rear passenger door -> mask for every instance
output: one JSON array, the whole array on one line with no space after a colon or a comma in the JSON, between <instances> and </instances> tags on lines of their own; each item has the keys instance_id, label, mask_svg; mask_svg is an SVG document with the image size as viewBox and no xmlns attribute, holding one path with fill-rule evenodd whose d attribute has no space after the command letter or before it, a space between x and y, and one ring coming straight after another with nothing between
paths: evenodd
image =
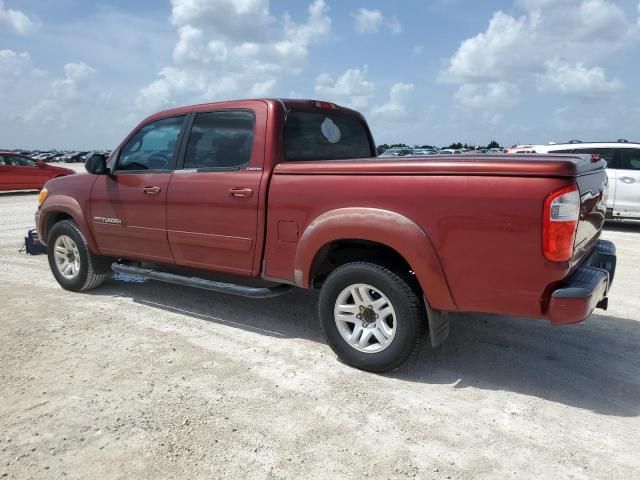
<instances>
[{"instance_id":1,"label":"rear passenger door","mask_svg":"<svg viewBox=\"0 0 640 480\"><path fill-rule=\"evenodd\" d=\"M167 226L169 242L176 264L184 266L247 275L252 273L258 240L258 212L264 153L266 105L261 104L254 109L226 109L193 113L187 141L183 147L181 167L176 170L169 186L167 201ZM263 106L262 121L256 121L256 115Z\"/></svg>"},{"instance_id":2,"label":"rear passenger door","mask_svg":"<svg viewBox=\"0 0 640 480\"><path fill-rule=\"evenodd\" d=\"M625 148L619 150L619 156L616 163L616 183L614 200L613 217L640 218L640 149Z\"/></svg>"}]
</instances>

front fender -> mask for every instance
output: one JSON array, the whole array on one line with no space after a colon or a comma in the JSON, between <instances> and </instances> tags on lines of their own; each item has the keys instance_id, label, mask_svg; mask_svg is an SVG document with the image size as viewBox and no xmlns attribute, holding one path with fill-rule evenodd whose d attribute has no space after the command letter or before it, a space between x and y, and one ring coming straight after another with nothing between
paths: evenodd
<instances>
[{"instance_id":1,"label":"front fender","mask_svg":"<svg viewBox=\"0 0 640 480\"><path fill-rule=\"evenodd\" d=\"M364 240L380 243L393 249L405 259L415 274L431 307L437 310L457 310L456 305L439 258L427 233L412 220L395 212L374 208L359 208L355 207L338 209L323 213L306 228L300 239L295 259L295 279L297 284L308 289L311 284L311 271L315 255L329 243L341 240Z\"/></svg>"},{"instance_id":2,"label":"front fender","mask_svg":"<svg viewBox=\"0 0 640 480\"><path fill-rule=\"evenodd\" d=\"M69 215L76 223L85 236L90 250L95 254L100 254L92 231L85 218L82 208L76 199L67 195L55 194L47 197L44 203L38 212L37 219L37 229L39 237L43 242L46 242L48 234L47 228L49 219L51 215L56 215L61 213Z\"/></svg>"}]
</instances>

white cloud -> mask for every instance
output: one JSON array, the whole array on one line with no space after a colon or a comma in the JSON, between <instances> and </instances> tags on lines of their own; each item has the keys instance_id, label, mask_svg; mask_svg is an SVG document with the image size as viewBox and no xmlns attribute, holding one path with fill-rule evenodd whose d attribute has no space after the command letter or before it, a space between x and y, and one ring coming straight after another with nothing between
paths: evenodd
<instances>
[{"instance_id":1,"label":"white cloud","mask_svg":"<svg viewBox=\"0 0 640 480\"><path fill-rule=\"evenodd\" d=\"M532 31L535 27L535 20L524 17L517 19L500 11L495 13L489 24L487 31L464 41L450 60L447 70L442 74L441 79L446 82L457 83L488 80L493 81L497 80L528 67L534 61L527 55L531 49L530 44L533 38Z\"/></svg>"},{"instance_id":2,"label":"white cloud","mask_svg":"<svg viewBox=\"0 0 640 480\"><path fill-rule=\"evenodd\" d=\"M268 0L172 0L171 22L178 29L178 39L173 52L173 64L162 69L159 73L159 78L140 90L136 105L142 110L150 111L176 103L210 101L230 96L251 97L268 95L276 89L280 76L300 73L304 67L312 44L331 32L331 21L328 15L328 7L324 0L314 0L309 6L306 21L296 22L286 13L280 20L270 14Z\"/></svg>"},{"instance_id":3,"label":"white cloud","mask_svg":"<svg viewBox=\"0 0 640 480\"><path fill-rule=\"evenodd\" d=\"M412 49L412 53L415 55L420 55L424 50L424 46L422 45L415 45Z\"/></svg>"},{"instance_id":4,"label":"white cloud","mask_svg":"<svg viewBox=\"0 0 640 480\"><path fill-rule=\"evenodd\" d=\"M386 27L394 34L398 34L402 32L402 26L398 19L395 15L387 19L379 9L371 10L364 8L360 8L351 14L355 21L355 28L358 33L375 33L379 31L382 26Z\"/></svg>"},{"instance_id":5,"label":"white cloud","mask_svg":"<svg viewBox=\"0 0 640 480\"><path fill-rule=\"evenodd\" d=\"M362 33L374 33L378 31L383 21L383 16L381 10L370 10L363 8L361 8L352 14L355 20L355 27L357 32Z\"/></svg>"},{"instance_id":6,"label":"white cloud","mask_svg":"<svg viewBox=\"0 0 640 480\"><path fill-rule=\"evenodd\" d=\"M266 97L270 95L274 89L277 83L275 79L271 79L263 82L257 82L253 84L249 91L249 96L256 97Z\"/></svg>"},{"instance_id":7,"label":"white cloud","mask_svg":"<svg viewBox=\"0 0 640 480\"><path fill-rule=\"evenodd\" d=\"M26 69L30 67L31 59L29 53L27 52L18 53L12 50L4 49L0 51L0 82L3 78L16 77L22 74Z\"/></svg>"},{"instance_id":8,"label":"white cloud","mask_svg":"<svg viewBox=\"0 0 640 480\"><path fill-rule=\"evenodd\" d=\"M372 116L384 116L386 120L395 120L399 121L406 120L409 114L409 110L408 105L411 93L414 91L414 85L410 83L397 82L390 88L389 97L387 102L372 109Z\"/></svg>"},{"instance_id":9,"label":"white cloud","mask_svg":"<svg viewBox=\"0 0 640 480\"><path fill-rule=\"evenodd\" d=\"M454 96L457 105L463 109L472 110L481 110L501 108L506 108L512 106L518 101L519 91L518 87L514 84L506 82L495 82L486 84L465 84L460 87Z\"/></svg>"},{"instance_id":10,"label":"white cloud","mask_svg":"<svg viewBox=\"0 0 640 480\"><path fill-rule=\"evenodd\" d=\"M320 74L316 79L315 92L324 99L333 101L352 108L363 108L367 106L373 95L375 89L374 84L366 79L368 68L365 64L362 69L354 68L347 70L336 79L327 73Z\"/></svg>"},{"instance_id":11,"label":"white cloud","mask_svg":"<svg viewBox=\"0 0 640 480\"><path fill-rule=\"evenodd\" d=\"M27 35L35 31L39 27L39 23L31 19L20 10L7 9L4 4L4 0L0 0L0 25L5 25L7 26L16 33L20 35Z\"/></svg>"},{"instance_id":12,"label":"white cloud","mask_svg":"<svg viewBox=\"0 0 640 480\"><path fill-rule=\"evenodd\" d=\"M623 87L619 80L609 80L603 66L611 57L613 53L635 42L634 28L620 7L608 0L516 0L516 6L523 10L523 15L515 16L499 11L493 15L486 30L462 42L439 77L441 82L463 85L456 95L458 101L464 102L468 93L473 98L479 86L470 87L466 84L483 84L489 93L492 85L505 82L521 86L530 84L533 79L538 79L538 88L567 94L589 96L611 93ZM561 70L554 73L553 68Z\"/></svg>"},{"instance_id":13,"label":"white cloud","mask_svg":"<svg viewBox=\"0 0 640 480\"><path fill-rule=\"evenodd\" d=\"M615 92L622 88L622 83L617 79L609 80L606 75L605 70L599 67L588 68L579 62L573 65L556 61L551 61L547 63L547 72L543 75L539 77L540 88L545 91L556 92L565 94L585 96L593 96Z\"/></svg>"},{"instance_id":14,"label":"white cloud","mask_svg":"<svg viewBox=\"0 0 640 480\"><path fill-rule=\"evenodd\" d=\"M60 126L65 126L75 113L68 108L77 103L95 103L96 98L85 89L85 80L96 72L94 68L81 61L80 63L68 63L64 65L65 77L54 79L47 90L37 102L22 115L22 119L29 124L45 125L55 122Z\"/></svg>"}]
</instances>

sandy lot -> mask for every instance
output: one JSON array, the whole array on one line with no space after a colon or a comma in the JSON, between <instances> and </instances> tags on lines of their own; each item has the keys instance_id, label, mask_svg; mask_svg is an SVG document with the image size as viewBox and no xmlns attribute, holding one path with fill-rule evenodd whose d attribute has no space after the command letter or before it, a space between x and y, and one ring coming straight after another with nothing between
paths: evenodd
<instances>
[{"instance_id":1,"label":"sandy lot","mask_svg":"<svg viewBox=\"0 0 640 480\"><path fill-rule=\"evenodd\" d=\"M541 321L473 315L455 316L449 341L438 351L424 345L417 358L398 372L381 376L357 371L339 363L322 339L315 315L315 294L301 291L272 300L250 300L162 284L111 282L85 295L61 290L50 273L45 256L31 257L18 253L23 233L33 224L36 194L0 194L0 478L355 478L493 479L498 478L640 478L640 226L610 226L604 235L618 246L619 266L608 312L600 311L581 325L554 328Z\"/></svg>"}]
</instances>

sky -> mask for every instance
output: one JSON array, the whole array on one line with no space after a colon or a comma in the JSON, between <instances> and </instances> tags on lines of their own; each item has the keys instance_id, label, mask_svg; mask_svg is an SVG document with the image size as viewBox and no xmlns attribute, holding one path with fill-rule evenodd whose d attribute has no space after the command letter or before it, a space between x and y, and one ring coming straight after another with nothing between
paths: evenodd
<instances>
[{"instance_id":1,"label":"sky","mask_svg":"<svg viewBox=\"0 0 640 480\"><path fill-rule=\"evenodd\" d=\"M0 148L89 149L113 148L147 115L170 107L239 98L280 97L329 100L361 111L369 122L376 142L443 146L458 141L484 145L494 138L503 145L571 140L613 140L621 138L640 141L640 95L640 3L636 0L434 0L371 1L346 0L105 0L94 2L83 0L0 0Z\"/></svg>"}]
</instances>

